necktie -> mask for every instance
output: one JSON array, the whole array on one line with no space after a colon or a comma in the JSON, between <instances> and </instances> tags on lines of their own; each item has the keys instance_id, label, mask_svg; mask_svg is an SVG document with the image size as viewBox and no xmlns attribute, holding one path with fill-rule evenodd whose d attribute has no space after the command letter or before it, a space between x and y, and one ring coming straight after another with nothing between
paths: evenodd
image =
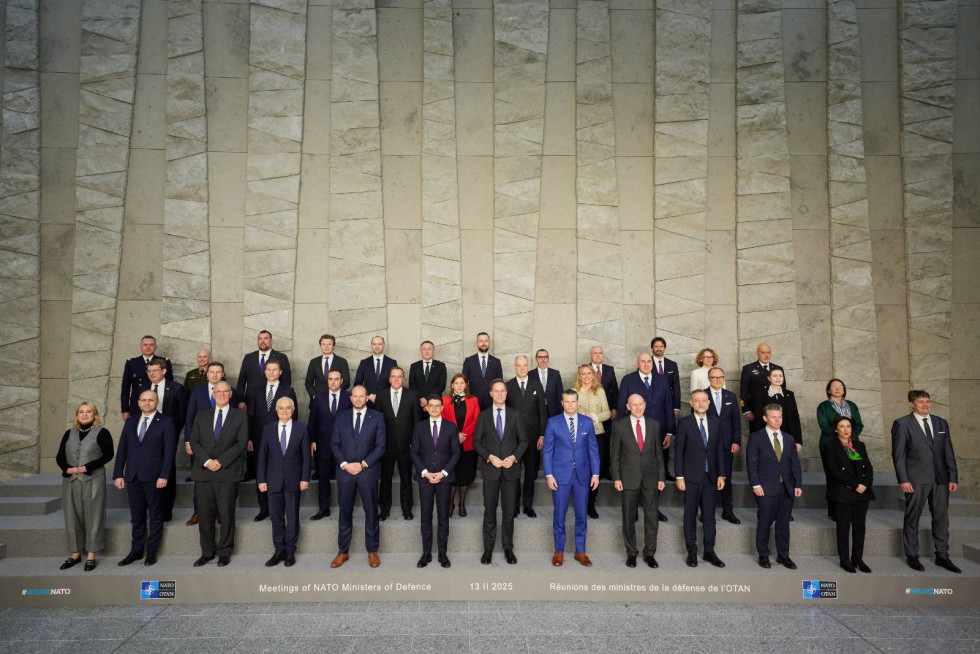
<instances>
[{"instance_id":1,"label":"necktie","mask_svg":"<svg viewBox=\"0 0 980 654\"><path fill-rule=\"evenodd\" d=\"M212 386L209 390L210 402L211 408L215 408L215 400L213 396L213 388Z\"/></svg>"},{"instance_id":2,"label":"necktie","mask_svg":"<svg viewBox=\"0 0 980 654\"><path fill-rule=\"evenodd\" d=\"M639 420L635 420L635 426L636 436L638 447L642 454L643 448L643 437L641 425Z\"/></svg>"},{"instance_id":3,"label":"necktie","mask_svg":"<svg viewBox=\"0 0 980 654\"><path fill-rule=\"evenodd\" d=\"M925 432L931 442L934 440L934 437L930 427L928 418L922 418L923 425Z\"/></svg>"},{"instance_id":4,"label":"necktie","mask_svg":"<svg viewBox=\"0 0 980 654\"><path fill-rule=\"evenodd\" d=\"M336 393L332 393L331 412L331 414L336 414L337 408L337 395Z\"/></svg>"},{"instance_id":5,"label":"necktie","mask_svg":"<svg viewBox=\"0 0 980 654\"><path fill-rule=\"evenodd\" d=\"M596 372L596 378L598 383L601 384L601 365L595 368Z\"/></svg>"},{"instance_id":6,"label":"necktie","mask_svg":"<svg viewBox=\"0 0 980 654\"><path fill-rule=\"evenodd\" d=\"M268 388L266 400L267 404L267 412L271 411L274 397L274 386L270 384Z\"/></svg>"},{"instance_id":7,"label":"necktie","mask_svg":"<svg viewBox=\"0 0 980 654\"><path fill-rule=\"evenodd\" d=\"M498 437L498 440L502 442L504 433L504 430L502 416L502 409L498 408L497 410L496 425L496 429Z\"/></svg>"},{"instance_id":8,"label":"necktie","mask_svg":"<svg viewBox=\"0 0 980 654\"><path fill-rule=\"evenodd\" d=\"M662 375L664 374L663 369L663 364L662 360L658 360L658 374Z\"/></svg>"},{"instance_id":9,"label":"necktie","mask_svg":"<svg viewBox=\"0 0 980 654\"><path fill-rule=\"evenodd\" d=\"M644 376L644 378L643 378L645 386L647 390L650 390L651 386L650 385L650 380L649 376Z\"/></svg>"},{"instance_id":10,"label":"necktie","mask_svg":"<svg viewBox=\"0 0 980 654\"><path fill-rule=\"evenodd\" d=\"M427 382L429 378L429 376L431 363L430 362L426 362L424 372L424 377Z\"/></svg>"},{"instance_id":11,"label":"necktie","mask_svg":"<svg viewBox=\"0 0 980 654\"><path fill-rule=\"evenodd\" d=\"M217 417L214 426L214 441L216 442L219 440L222 427L223 410L218 409L217 413Z\"/></svg>"},{"instance_id":12,"label":"necktie","mask_svg":"<svg viewBox=\"0 0 980 654\"><path fill-rule=\"evenodd\" d=\"M393 410L397 415L400 402L400 391L395 391L394 395Z\"/></svg>"},{"instance_id":13,"label":"necktie","mask_svg":"<svg viewBox=\"0 0 980 654\"><path fill-rule=\"evenodd\" d=\"M280 444L281 450L283 455L285 455L287 447L287 443L286 426L282 424L282 428L280 438Z\"/></svg>"},{"instance_id":14,"label":"necktie","mask_svg":"<svg viewBox=\"0 0 980 654\"><path fill-rule=\"evenodd\" d=\"M773 438L773 445L777 460L781 460L782 454L782 449L777 432L773 432L772 436ZM781 473L779 479L782 484L783 478Z\"/></svg>"},{"instance_id":15,"label":"necktie","mask_svg":"<svg viewBox=\"0 0 980 654\"><path fill-rule=\"evenodd\" d=\"M380 379L381 373L381 360L378 358L376 358L376 369L375 371L377 380L378 379Z\"/></svg>"},{"instance_id":16,"label":"necktie","mask_svg":"<svg viewBox=\"0 0 980 654\"><path fill-rule=\"evenodd\" d=\"M437 421L432 421L432 436L434 445L438 445L438 434Z\"/></svg>"},{"instance_id":17,"label":"necktie","mask_svg":"<svg viewBox=\"0 0 980 654\"><path fill-rule=\"evenodd\" d=\"M721 408L721 395L719 391L715 391L714 396L716 412L720 418Z\"/></svg>"},{"instance_id":18,"label":"necktie","mask_svg":"<svg viewBox=\"0 0 980 654\"><path fill-rule=\"evenodd\" d=\"M266 358L266 356L263 352L260 357L260 370L264 373L266 362L265 356Z\"/></svg>"},{"instance_id":19,"label":"necktie","mask_svg":"<svg viewBox=\"0 0 980 654\"><path fill-rule=\"evenodd\" d=\"M139 430L138 437L139 441L142 443L143 440L148 427L148 423L149 417L144 417Z\"/></svg>"},{"instance_id":20,"label":"necktie","mask_svg":"<svg viewBox=\"0 0 980 654\"><path fill-rule=\"evenodd\" d=\"M154 384L152 389L154 393L158 395L158 384Z\"/></svg>"},{"instance_id":21,"label":"necktie","mask_svg":"<svg viewBox=\"0 0 980 654\"><path fill-rule=\"evenodd\" d=\"M703 418L699 418L699 426L702 439L704 447L707 453L708 445L708 437ZM708 460L706 454L705 463L705 472L708 473Z\"/></svg>"},{"instance_id":22,"label":"necktie","mask_svg":"<svg viewBox=\"0 0 980 654\"><path fill-rule=\"evenodd\" d=\"M329 357L324 357L323 368L323 374L325 381L328 375L330 366L330 361Z\"/></svg>"},{"instance_id":23,"label":"necktie","mask_svg":"<svg viewBox=\"0 0 980 654\"><path fill-rule=\"evenodd\" d=\"M486 375L487 367L486 356L482 356L481 359L481 366L482 376L485 377Z\"/></svg>"},{"instance_id":24,"label":"necktie","mask_svg":"<svg viewBox=\"0 0 980 654\"><path fill-rule=\"evenodd\" d=\"M356 435L360 436L361 426L361 419L362 415L361 412L356 412L356 418L354 430Z\"/></svg>"},{"instance_id":25,"label":"necktie","mask_svg":"<svg viewBox=\"0 0 980 654\"><path fill-rule=\"evenodd\" d=\"M574 422L574 419L570 417L568 420L569 424L569 431L572 442L573 450L576 445L577 440Z\"/></svg>"},{"instance_id":26,"label":"necktie","mask_svg":"<svg viewBox=\"0 0 980 654\"><path fill-rule=\"evenodd\" d=\"M520 387L522 395L524 394L525 390L525 381L521 381L520 383Z\"/></svg>"}]
</instances>

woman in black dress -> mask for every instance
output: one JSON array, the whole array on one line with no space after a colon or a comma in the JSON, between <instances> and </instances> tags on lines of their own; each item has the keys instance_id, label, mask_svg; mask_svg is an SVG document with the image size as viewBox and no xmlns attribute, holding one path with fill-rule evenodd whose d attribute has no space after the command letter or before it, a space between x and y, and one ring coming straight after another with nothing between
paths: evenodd
<instances>
[{"instance_id":1,"label":"woman in black dress","mask_svg":"<svg viewBox=\"0 0 980 654\"><path fill-rule=\"evenodd\" d=\"M854 426L852 419L845 416L839 416L833 420L833 438L825 444L821 451L824 468L828 478L827 496L835 503L834 515L837 526L837 544L841 567L850 574L859 570L868 574L872 571L863 561L863 555L866 527L866 518L870 502L874 499L873 486L873 467L863 442L853 438ZM853 544L849 543L849 532L853 533Z\"/></svg>"},{"instance_id":2,"label":"woman in black dress","mask_svg":"<svg viewBox=\"0 0 980 654\"><path fill-rule=\"evenodd\" d=\"M767 404L775 403L782 407L783 413L782 431L794 436L797 452L801 449L803 440L800 417L794 393L784 387L784 371L772 368L768 377L769 383L752 409L754 416L759 417L765 415L764 408Z\"/></svg>"}]
</instances>

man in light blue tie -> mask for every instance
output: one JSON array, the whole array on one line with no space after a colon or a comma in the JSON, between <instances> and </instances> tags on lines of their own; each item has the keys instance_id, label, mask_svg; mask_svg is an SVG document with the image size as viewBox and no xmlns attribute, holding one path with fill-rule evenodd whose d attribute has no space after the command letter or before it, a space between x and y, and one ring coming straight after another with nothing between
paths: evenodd
<instances>
[{"instance_id":1,"label":"man in light blue tie","mask_svg":"<svg viewBox=\"0 0 980 654\"><path fill-rule=\"evenodd\" d=\"M592 565L586 553L587 509L589 489L598 489L600 464L597 440L591 418L577 413L578 397L576 392L570 389L563 392L562 399L563 412L549 419L546 427L542 457L548 487L553 493L554 512L553 525L555 551L552 560L553 566L562 566L565 541L565 522L570 494L574 505L575 523L575 560L588 567Z\"/></svg>"}]
</instances>

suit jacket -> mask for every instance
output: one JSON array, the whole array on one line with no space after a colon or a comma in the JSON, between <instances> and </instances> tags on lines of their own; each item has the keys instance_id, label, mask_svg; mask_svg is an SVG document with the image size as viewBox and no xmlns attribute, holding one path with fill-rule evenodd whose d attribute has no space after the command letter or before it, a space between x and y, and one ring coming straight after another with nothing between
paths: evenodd
<instances>
[{"instance_id":1,"label":"suit jacket","mask_svg":"<svg viewBox=\"0 0 980 654\"><path fill-rule=\"evenodd\" d=\"M391 456L400 453L408 453L411 447L413 430L418 422L424 418L419 402L417 392L402 386L397 415L394 411L390 387L378 394L375 403L375 410L379 411L384 416L387 439L386 453Z\"/></svg>"},{"instance_id":2,"label":"suit jacket","mask_svg":"<svg viewBox=\"0 0 980 654\"><path fill-rule=\"evenodd\" d=\"M193 426L197 413L203 410L212 408L209 385L206 381L203 385L197 387L190 393L186 409L186 416L184 422L184 437L185 441L190 441ZM240 397L236 389L232 386L232 392L230 405L237 408L240 401Z\"/></svg>"},{"instance_id":3,"label":"suit jacket","mask_svg":"<svg viewBox=\"0 0 980 654\"><path fill-rule=\"evenodd\" d=\"M504 411L504 431L502 441L498 436L496 430L496 412L492 406L486 410L481 411L476 423L473 444L481 463L481 479L488 481L508 480L513 481L520 481L520 461L529 445L523 422L517 412L509 408ZM518 463L506 469L493 467L488 461L491 454L501 459L514 455Z\"/></svg>"},{"instance_id":4,"label":"suit jacket","mask_svg":"<svg viewBox=\"0 0 980 654\"><path fill-rule=\"evenodd\" d=\"M310 360L305 380L305 387L310 398L311 402L318 393L327 390L327 382L324 376L322 366L322 354ZM334 353L332 357L329 371L340 371L342 378L341 389L348 389L350 386L350 374L347 360Z\"/></svg>"},{"instance_id":5,"label":"suit jacket","mask_svg":"<svg viewBox=\"0 0 980 654\"><path fill-rule=\"evenodd\" d=\"M283 454L280 443L280 424L278 420L273 423L268 423L263 431L257 461L256 483L267 483L269 492L298 492L300 481L310 482L311 454L309 431L306 424L293 420L291 432L286 451Z\"/></svg>"},{"instance_id":6,"label":"suit jacket","mask_svg":"<svg viewBox=\"0 0 980 654\"><path fill-rule=\"evenodd\" d=\"M312 441L316 443L318 448L330 448L334 424L336 416L348 409L352 408L349 391L343 390L338 391L337 406L337 414L332 413L330 405L330 394L329 390L317 394L311 405L308 427L310 431Z\"/></svg>"},{"instance_id":7,"label":"suit jacket","mask_svg":"<svg viewBox=\"0 0 980 654\"><path fill-rule=\"evenodd\" d=\"M829 399L820 403L817 408L816 413L817 421L821 431L819 443L819 447L822 448L826 442L834 439L832 428L833 420L839 415ZM850 409L852 425L852 440L857 440L863 430L863 424L857 404L844 399Z\"/></svg>"},{"instance_id":8,"label":"suit jacket","mask_svg":"<svg viewBox=\"0 0 980 654\"><path fill-rule=\"evenodd\" d=\"M191 480L198 482L230 482L241 481L244 477L245 468L244 464L248 441L248 427L246 414L229 404L225 409L226 413L218 441L214 440L213 424L216 409L208 408L198 412L194 420L190 441L194 457L194 463L191 469ZM204 467L205 461L216 459L222 465L218 471L212 472Z\"/></svg>"},{"instance_id":9,"label":"suit jacket","mask_svg":"<svg viewBox=\"0 0 980 654\"><path fill-rule=\"evenodd\" d=\"M275 404L281 397L287 397L293 400L294 408L292 419L296 420L296 394L292 388L284 384L280 378L275 391L271 408L267 410L267 394L266 385L256 386L251 389L245 400L249 426L249 438L256 447L260 444L265 425L278 420Z\"/></svg>"},{"instance_id":10,"label":"suit jacket","mask_svg":"<svg viewBox=\"0 0 980 654\"><path fill-rule=\"evenodd\" d=\"M331 441L331 445L337 469L336 476L338 483L350 482L362 476L366 481L377 483L380 479L380 461L386 450L386 432L384 418L380 412L364 407L360 435L354 432L354 408L338 413L335 419ZM355 476L340 468L340 463L367 463L368 469Z\"/></svg>"},{"instance_id":11,"label":"suit jacket","mask_svg":"<svg viewBox=\"0 0 980 654\"><path fill-rule=\"evenodd\" d=\"M821 449L822 460L827 479L827 497L829 501L845 504L854 504L861 501L872 501L875 497L872 489L873 481L873 466L863 442L852 438L852 445L861 457L861 461L851 460L844 446L836 438L827 442ZM862 484L867 487L864 493L856 493L856 487Z\"/></svg>"},{"instance_id":12,"label":"suit jacket","mask_svg":"<svg viewBox=\"0 0 980 654\"><path fill-rule=\"evenodd\" d=\"M752 411L759 393L765 394L765 389L769 386L768 374L760 362L757 360L742 367L740 381L740 390L739 394L743 413ZM770 361L769 370L783 370L782 367ZM784 389L788 388L784 374Z\"/></svg>"},{"instance_id":13,"label":"suit jacket","mask_svg":"<svg viewBox=\"0 0 980 654\"><path fill-rule=\"evenodd\" d=\"M651 382L650 389L647 389L639 372L635 371L624 376L621 383L617 409L620 416L626 416L628 412L626 406L629 396L633 394L638 394L644 397L646 404L645 415L655 420L659 425L661 443L668 433L673 434L676 422L673 411L673 407L666 375L660 375L655 372L650 373Z\"/></svg>"},{"instance_id":14,"label":"suit jacket","mask_svg":"<svg viewBox=\"0 0 980 654\"><path fill-rule=\"evenodd\" d=\"M378 394L390 387L389 377L391 369L398 365L396 360L382 354L381 371L380 378L376 376L375 371L374 357L373 355L361 360L358 367L353 385L364 385L368 395Z\"/></svg>"},{"instance_id":15,"label":"suit jacket","mask_svg":"<svg viewBox=\"0 0 980 654\"><path fill-rule=\"evenodd\" d=\"M679 410L681 403L681 390L679 369L676 362L664 356L663 363L664 374L662 376L666 379L669 390L672 409ZM658 363L654 357L653 364L653 373L658 374Z\"/></svg>"},{"instance_id":16,"label":"suit jacket","mask_svg":"<svg viewBox=\"0 0 980 654\"><path fill-rule=\"evenodd\" d=\"M459 425L452 396L449 396L443 396L443 408L442 417L452 422L456 425L459 432L466 435L462 447L462 451L472 451L474 434L480 410L478 399L472 395L465 398L465 417L462 425Z\"/></svg>"},{"instance_id":17,"label":"suit jacket","mask_svg":"<svg viewBox=\"0 0 980 654\"><path fill-rule=\"evenodd\" d=\"M935 483L939 484L958 483L958 472L947 421L937 416L930 415L930 424L933 435L933 443L929 441L914 414L911 413L894 421L891 429L892 439L892 455L898 483L909 483L916 485Z\"/></svg>"},{"instance_id":18,"label":"suit jacket","mask_svg":"<svg viewBox=\"0 0 980 654\"><path fill-rule=\"evenodd\" d=\"M549 417L543 389L537 376L529 374L527 380L524 393L521 392L519 383L516 377L506 382L507 391L506 406L519 414L529 443L533 441L532 447L536 447L536 439L544 435L544 430Z\"/></svg>"},{"instance_id":19,"label":"suit jacket","mask_svg":"<svg viewBox=\"0 0 980 654\"><path fill-rule=\"evenodd\" d=\"M137 406L138 412L138 395L144 381L149 381L146 371L146 361L141 355L127 360L124 367L121 382L121 393L120 400L121 412L132 412L130 407ZM168 358L156 356L153 358L164 358L167 362L167 368L165 374L165 380L173 381L172 366Z\"/></svg>"},{"instance_id":20,"label":"suit jacket","mask_svg":"<svg viewBox=\"0 0 980 654\"><path fill-rule=\"evenodd\" d=\"M560 372L552 368L548 368L546 383L541 383L540 369L536 367L529 372L529 376L538 380L544 391L544 396L548 418L563 412L561 400L563 388Z\"/></svg>"},{"instance_id":21,"label":"suit jacket","mask_svg":"<svg viewBox=\"0 0 980 654\"><path fill-rule=\"evenodd\" d=\"M709 402L708 415L719 419L723 435L722 446L725 452L730 452L732 443L741 445L741 413L738 397L732 392L725 388L721 388L721 413L718 412L714 402L713 391L710 387L705 389L709 396Z\"/></svg>"},{"instance_id":22,"label":"suit jacket","mask_svg":"<svg viewBox=\"0 0 980 654\"><path fill-rule=\"evenodd\" d=\"M448 475L441 483L452 483L455 479L454 470L460 456L460 447L457 428L453 423L443 419L440 423L438 443L434 443L432 437L431 419L427 419L416 423L411 439L410 452L412 460L416 470L416 482L421 483L430 483L421 477L422 470L426 470L431 473L445 471Z\"/></svg>"},{"instance_id":23,"label":"suit jacket","mask_svg":"<svg viewBox=\"0 0 980 654\"><path fill-rule=\"evenodd\" d=\"M155 482L159 479L168 479L173 467L177 443L177 431L172 419L157 412L149 423L142 442L138 438L139 424L143 421L142 411L126 419L119 441L114 467L113 478L123 478L127 482Z\"/></svg>"},{"instance_id":24,"label":"suit jacket","mask_svg":"<svg viewBox=\"0 0 980 654\"><path fill-rule=\"evenodd\" d=\"M610 440L610 473L613 480L622 482L625 490L650 489L656 488L658 482L665 481L662 452L658 435L660 431L658 422L644 415L645 438L642 453L639 448L630 415L626 413L626 417L620 418L613 422Z\"/></svg>"},{"instance_id":25,"label":"suit jacket","mask_svg":"<svg viewBox=\"0 0 980 654\"><path fill-rule=\"evenodd\" d=\"M597 440L591 418L578 413L576 426L577 432L576 444L573 446L566 417L564 413L549 419L545 431L545 437L542 453L542 461L546 476L553 476L558 484L571 483L573 474L579 484L589 484L592 476L599 476L600 465Z\"/></svg>"},{"instance_id":26,"label":"suit jacket","mask_svg":"<svg viewBox=\"0 0 980 654\"><path fill-rule=\"evenodd\" d=\"M175 426L180 427L184 425L186 419L187 401L184 387L179 383L165 378L163 382L164 390L163 406L158 406L158 411L172 420ZM152 390L153 384L147 379L145 383L136 393L137 400L143 391ZM142 413L137 403L129 409L131 414Z\"/></svg>"},{"instance_id":27,"label":"suit jacket","mask_svg":"<svg viewBox=\"0 0 980 654\"><path fill-rule=\"evenodd\" d=\"M783 414L782 431L791 435L797 444L803 444L801 420L794 393L784 387L779 397L769 397L768 393L769 389L768 385L752 398L756 403L752 409L754 416L753 424L759 429L764 428L763 415L764 407L770 403L777 404L783 408Z\"/></svg>"},{"instance_id":28,"label":"suit jacket","mask_svg":"<svg viewBox=\"0 0 980 654\"><path fill-rule=\"evenodd\" d=\"M675 474L678 478L683 477L690 483L700 483L704 480L705 462L708 464L707 477L715 484L719 476L724 477L725 473L721 463L722 446L725 438L724 432L718 419L710 415L705 418L708 437L708 445L706 449L701 435L697 417L692 413L680 419L677 424L677 432L675 436L675 452L674 456Z\"/></svg>"},{"instance_id":29,"label":"suit jacket","mask_svg":"<svg viewBox=\"0 0 980 654\"><path fill-rule=\"evenodd\" d=\"M799 458L792 437L782 430L782 457L777 460L767 429L751 432L746 450L747 472L751 487L761 486L765 496L776 496L784 490L792 496L795 488L802 488L802 474Z\"/></svg>"},{"instance_id":30,"label":"suit jacket","mask_svg":"<svg viewBox=\"0 0 980 654\"><path fill-rule=\"evenodd\" d=\"M489 393L490 382L496 378L503 379L502 365L499 359L487 353L487 372L483 375L479 356L475 353L464 360L461 372L468 380L470 394L478 398L481 410L491 406L492 402Z\"/></svg>"},{"instance_id":31,"label":"suit jacket","mask_svg":"<svg viewBox=\"0 0 980 654\"><path fill-rule=\"evenodd\" d=\"M239 396L247 399L251 390L257 386L264 386L267 380L264 375L264 371L260 368L260 359L258 350L247 353L243 358L236 386ZM272 358L278 359L282 364L282 372L279 382L291 387L291 372L289 360L285 354L271 347L266 361Z\"/></svg>"},{"instance_id":32,"label":"suit jacket","mask_svg":"<svg viewBox=\"0 0 980 654\"><path fill-rule=\"evenodd\" d=\"M614 367L602 363L601 370L601 378L599 382L605 392L608 405L611 409L616 409L618 405L619 391L619 386ZM590 363L591 365L595 371L595 365Z\"/></svg>"},{"instance_id":33,"label":"suit jacket","mask_svg":"<svg viewBox=\"0 0 980 654\"><path fill-rule=\"evenodd\" d=\"M424 363L421 359L411 364L409 372L408 384L411 389L415 390L419 398L426 398L431 394L443 395L447 385L447 369L445 363L433 359L430 368L429 380L425 380L424 369Z\"/></svg>"}]
</instances>

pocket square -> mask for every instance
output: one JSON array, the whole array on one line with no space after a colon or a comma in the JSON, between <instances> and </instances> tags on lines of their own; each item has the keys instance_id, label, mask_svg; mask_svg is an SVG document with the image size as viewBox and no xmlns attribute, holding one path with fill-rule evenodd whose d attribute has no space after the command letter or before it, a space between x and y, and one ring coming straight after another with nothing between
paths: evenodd
<instances>
[{"instance_id":1,"label":"pocket square","mask_svg":"<svg viewBox=\"0 0 980 654\"><path fill-rule=\"evenodd\" d=\"M727 406L732 405L732 402L725 402L724 404Z\"/></svg>"},{"instance_id":2,"label":"pocket square","mask_svg":"<svg viewBox=\"0 0 980 654\"><path fill-rule=\"evenodd\" d=\"M945 432L943 431L938 431L937 434L945 434Z\"/></svg>"}]
</instances>

